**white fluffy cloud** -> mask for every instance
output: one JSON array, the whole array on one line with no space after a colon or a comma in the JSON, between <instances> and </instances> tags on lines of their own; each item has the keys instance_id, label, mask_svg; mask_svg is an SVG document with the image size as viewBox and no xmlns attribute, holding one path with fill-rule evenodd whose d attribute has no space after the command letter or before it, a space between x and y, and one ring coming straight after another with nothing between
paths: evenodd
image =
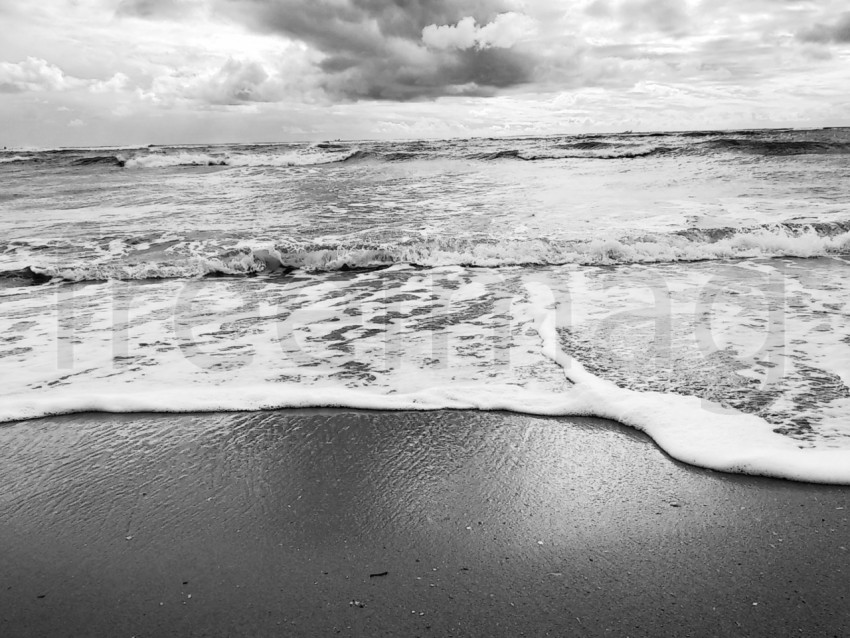
<instances>
[{"instance_id":1,"label":"white fluffy cloud","mask_svg":"<svg viewBox=\"0 0 850 638\"><path fill-rule=\"evenodd\" d=\"M243 60L229 57L220 67L198 71L189 67L176 68L154 78L149 91L139 91L139 95L155 103L170 105L178 101L189 101L204 105L229 106L279 102L289 96L299 94L299 89L291 86L282 69L256 60Z\"/></svg>"},{"instance_id":2,"label":"white fluffy cloud","mask_svg":"<svg viewBox=\"0 0 850 638\"><path fill-rule=\"evenodd\" d=\"M185 96L202 100L211 104L237 104L247 102L270 102L279 100L282 96L280 83L257 61L243 61L231 58L226 61L218 70L195 78L185 86Z\"/></svg>"},{"instance_id":3,"label":"white fluffy cloud","mask_svg":"<svg viewBox=\"0 0 850 638\"><path fill-rule=\"evenodd\" d=\"M17 93L31 91L42 91L61 90L79 84L79 80L66 76L60 68L49 63L45 60L32 57L28 57L20 63L0 62L0 92L9 93Z\"/></svg>"},{"instance_id":4,"label":"white fluffy cloud","mask_svg":"<svg viewBox=\"0 0 850 638\"><path fill-rule=\"evenodd\" d=\"M121 72L116 72L110 79L103 81L93 81L89 86L89 90L94 93L103 93L116 92L128 89L131 84L130 78L125 74Z\"/></svg>"},{"instance_id":5,"label":"white fluffy cloud","mask_svg":"<svg viewBox=\"0 0 850 638\"><path fill-rule=\"evenodd\" d=\"M93 93L104 93L115 92L127 89L130 85L130 78L123 73L117 72L107 80L101 80L78 78L67 74L58 66L39 58L29 57L20 63L0 62L0 93L56 92L69 91L75 89L87 89Z\"/></svg>"},{"instance_id":6,"label":"white fluffy cloud","mask_svg":"<svg viewBox=\"0 0 850 638\"><path fill-rule=\"evenodd\" d=\"M536 31L536 22L528 16L518 12L507 12L498 15L493 21L480 27L473 17L465 17L455 25L428 25L422 31L422 40L427 46L437 49L457 49L462 50L474 48L478 49L495 48L509 48L521 41L532 37Z\"/></svg>"}]
</instances>

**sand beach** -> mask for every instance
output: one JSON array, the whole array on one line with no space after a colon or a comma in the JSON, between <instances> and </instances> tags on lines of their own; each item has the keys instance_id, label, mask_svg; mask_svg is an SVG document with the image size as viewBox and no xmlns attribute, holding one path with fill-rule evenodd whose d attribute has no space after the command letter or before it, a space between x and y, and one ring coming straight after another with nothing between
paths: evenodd
<instances>
[{"instance_id":1,"label":"sand beach","mask_svg":"<svg viewBox=\"0 0 850 638\"><path fill-rule=\"evenodd\" d=\"M609 421L577 418L544 418L496 412L376 412L341 410L295 410L274 412L153 415L78 414L0 426L0 542L4 556L0 588L0 634L10 638L37 636L769 636L842 636L850 631L847 597L850 572L850 487L826 486L713 472L675 462L643 434Z\"/></svg>"}]
</instances>

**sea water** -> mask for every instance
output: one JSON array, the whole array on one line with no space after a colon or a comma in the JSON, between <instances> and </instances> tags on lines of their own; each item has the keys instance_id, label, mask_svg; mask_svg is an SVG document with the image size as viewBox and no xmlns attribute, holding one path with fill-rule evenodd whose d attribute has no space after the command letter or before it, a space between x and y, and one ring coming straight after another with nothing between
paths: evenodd
<instances>
[{"instance_id":1,"label":"sea water","mask_svg":"<svg viewBox=\"0 0 850 638\"><path fill-rule=\"evenodd\" d=\"M389 409L499 409L546 415L592 415L610 418L645 431L672 457L707 468L821 482L850 483L850 264L850 129L821 129L600 135L430 141L17 150L0 152L0 422L87 410L177 412L319 406Z\"/></svg>"}]
</instances>

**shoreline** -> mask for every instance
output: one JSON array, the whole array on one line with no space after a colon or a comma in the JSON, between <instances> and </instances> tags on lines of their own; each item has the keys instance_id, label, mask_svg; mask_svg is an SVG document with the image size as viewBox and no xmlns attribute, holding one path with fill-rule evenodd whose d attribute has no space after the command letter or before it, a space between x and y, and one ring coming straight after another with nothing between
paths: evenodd
<instances>
[{"instance_id":1,"label":"shoreline","mask_svg":"<svg viewBox=\"0 0 850 638\"><path fill-rule=\"evenodd\" d=\"M7 559L0 582L0 634L5 636L80 635L98 636L357 635L487 636L492 635L840 635L850 633L846 594L850 568L850 488L714 472L674 461L644 434L608 420L572 417L541 417L503 412L377 412L334 409L304 409L248 413L168 414L78 414L0 425L0 542Z\"/></svg>"}]
</instances>

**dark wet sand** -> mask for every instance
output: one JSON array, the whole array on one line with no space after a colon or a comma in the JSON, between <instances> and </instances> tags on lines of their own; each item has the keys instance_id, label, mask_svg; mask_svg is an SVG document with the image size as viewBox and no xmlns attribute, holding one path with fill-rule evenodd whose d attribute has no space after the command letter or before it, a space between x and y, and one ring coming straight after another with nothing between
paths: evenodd
<instances>
[{"instance_id":1,"label":"dark wet sand","mask_svg":"<svg viewBox=\"0 0 850 638\"><path fill-rule=\"evenodd\" d=\"M645 436L610 422L586 419L550 419L500 413L376 413L326 410L244 414L164 415L80 415L0 426L0 636L450 636L850 636L850 489L721 474L686 466L669 459Z\"/></svg>"}]
</instances>

